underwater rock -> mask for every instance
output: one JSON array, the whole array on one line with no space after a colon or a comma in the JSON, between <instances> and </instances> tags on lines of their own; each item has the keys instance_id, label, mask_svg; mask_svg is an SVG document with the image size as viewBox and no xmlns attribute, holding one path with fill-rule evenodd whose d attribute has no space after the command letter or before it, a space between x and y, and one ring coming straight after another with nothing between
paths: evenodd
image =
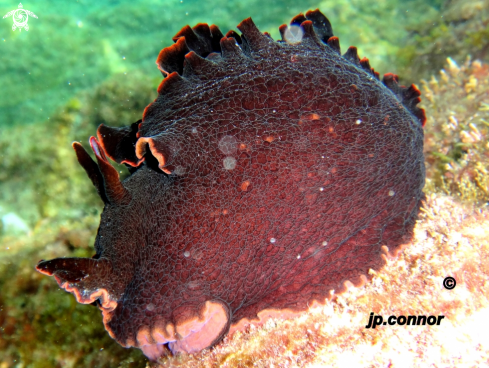
<instances>
[{"instance_id":1,"label":"underwater rock","mask_svg":"<svg viewBox=\"0 0 489 368\"><path fill-rule=\"evenodd\" d=\"M396 255L402 245L410 242L422 199L425 174L423 151L424 111L416 106L420 100L418 88L400 86L395 74L386 74L381 81L366 58L360 59L354 46L343 55L328 19L317 10L297 15L289 26L281 25L282 42L260 32L249 17L238 25L241 35L231 30L224 37L218 27L200 23L193 28L186 26L173 38L175 44L162 50L156 63L165 77L158 89L159 97L145 109L142 119L128 127L113 128L102 125L90 140L96 163L79 143L72 144L80 161L105 204L95 244L94 258L59 258L37 264L38 272L54 276L61 288L73 293L80 304L97 302L102 311L107 332L122 345L139 347L152 360L164 354L166 343L172 352L196 352L219 342L229 331L241 328L247 322L271 315L303 311L314 301L320 302L346 290L349 285L361 285L371 278L369 271L382 269L387 254ZM107 158L127 165L131 174L123 182Z\"/></svg>"}]
</instances>

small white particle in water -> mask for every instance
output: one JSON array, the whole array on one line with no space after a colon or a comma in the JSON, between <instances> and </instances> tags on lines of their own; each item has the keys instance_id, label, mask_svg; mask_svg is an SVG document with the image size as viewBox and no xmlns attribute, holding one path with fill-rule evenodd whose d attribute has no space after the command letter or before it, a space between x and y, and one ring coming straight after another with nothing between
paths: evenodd
<instances>
[{"instance_id":1,"label":"small white particle in water","mask_svg":"<svg viewBox=\"0 0 489 368\"><path fill-rule=\"evenodd\" d=\"M146 308L148 311L153 311L155 308L154 304L151 303L147 305Z\"/></svg>"},{"instance_id":2,"label":"small white particle in water","mask_svg":"<svg viewBox=\"0 0 489 368\"><path fill-rule=\"evenodd\" d=\"M395 194L396 193L392 190L391 189L388 193L389 196L394 196Z\"/></svg>"},{"instance_id":3,"label":"small white particle in water","mask_svg":"<svg viewBox=\"0 0 489 368\"><path fill-rule=\"evenodd\" d=\"M356 121L357 126L358 125L362 123L362 121L363 120L359 119L357 120Z\"/></svg>"},{"instance_id":4,"label":"small white particle in water","mask_svg":"<svg viewBox=\"0 0 489 368\"><path fill-rule=\"evenodd\" d=\"M189 257L190 256L190 252L189 251L185 251L184 254L185 257Z\"/></svg>"},{"instance_id":5,"label":"small white particle in water","mask_svg":"<svg viewBox=\"0 0 489 368\"><path fill-rule=\"evenodd\" d=\"M231 170L235 168L236 166L236 160L234 157L228 156L223 161L223 165L226 170Z\"/></svg>"},{"instance_id":6,"label":"small white particle in water","mask_svg":"<svg viewBox=\"0 0 489 368\"><path fill-rule=\"evenodd\" d=\"M193 133L191 134L197 134L197 128L193 127L195 128L192 128L191 132Z\"/></svg>"},{"instance_id":7,"label":"small white particle in water","mask_svg":"<svg viewBox=\"0 0 489 368\"><path fill-rule=\"evenodd\" d=\"M300 259L302 257L299 255L298 254L297 259Z\"/></svg>"},{"instance_id":8,"label":"small white particle in water","mask_svg":"<svg viewBox=\"0 0 489 368\"><path fill-rule=\"evenodd\" d=\"M322 246L327 246L328 242L327 241L323 241L322 244Z\"/></svg>"},{"instance_id":9,"label":"small white particle in water","mask_svg":"<svg viewBox=\"0 0 489 368\"><path fill-rule=\"evenodd\" d=\"M325 157L326 156L322 156L320 157L324 159Z\"/></svg>"},{"instance_id":10,"label":"small white particle in water","mask_svg":"<svg viewBox=\"0 0 489 368\"><path fill-rule=\"evenodd\" d=\"M276 241L276 239L275 238L271 238L270 241L270 243L275 243Z\"/></svg>"},{"instance_id":11,"label":"small white particle in water","mask_svg":"<svg viewBox=\"0 0 489 368\"><path fill-rule=\"evenodd\" d=\"M276 113L276 110L271 111L274 113Z\"/></svg>"},{"instance_id":12,"label":"small white particle in water","mask_svg":"<svg viewBox=\"0 0 489 368\"><path fill-rule=\"evenodd\" d=\"M325 188L321 187L319 189L321 192L325 190L323 189Z\"/></svg>"}]
</instances>

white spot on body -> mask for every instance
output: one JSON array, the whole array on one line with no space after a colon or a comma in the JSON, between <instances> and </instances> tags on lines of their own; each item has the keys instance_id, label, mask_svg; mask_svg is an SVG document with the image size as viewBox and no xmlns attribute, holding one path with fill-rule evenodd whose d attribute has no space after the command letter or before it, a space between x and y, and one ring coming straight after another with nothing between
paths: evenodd
<instances>
[{"instance_id":1,"label":"white spot on body","mask_svg":"<svg viewBox=\"0 0 489 368\"><path fill-rule=\"evenodd\" d=\"M392 190L391 189L388 193L389 196L394 196L395 194L396 193Z\"/></svg>"},{"instance_id":2,"label":"white spot on body","mask_svg":"<svg viewBox=\"0 0 489 368\"><path fill-rule=\"evenodd\" d=\"M322 246L327 246L328 242L327 241L323 241L322 244Z\"/></svg>"},{"instance_id":3,"label":"white spot on body","mask_svg":"<svg viewBox=\"0 0 489 368\"><path fill-rule=\"evenodd\" d=\"M236 166L236 160L234 157L228 156L223 161L223 165L226 170L231 170L235 168Z\"/></svg>"},{"instance_id":4,"label":"white spot on body","mask_svg":"<svg viewBox=\"0 0 489 368\"><path fill-rule=\"evenodd\" d=\"M155 305L151 303L149 303L146 307L147 310L149 311L153 311L155 309Z\"/></svg>"},{"instance_id":5,"label":"white spot on body","mask_svg":"<svg viewBox=\"0 0 489 368\"><path fill-rule=\"evenodd\" d=\"M185 251L184 254L185 257L189 257L190 256L190 252L189 251Z\"/></svg>"},{"instance_id":6,"label":"white spot on body","mask_svg":"<svg viewBox=\"0 0 489 368\"><path fill-rule=\"evenodd\" d=\"M175 169L173 173L176 175L181 176L183 176L184 175L186 171L185 167L178 165Z\"/></svg>"},{"instance_id":7,"label":"white spot on body","mask_svg":"<svg viewBox=\"0 0 489 368\"><path fill-rule=\"evenodd\" d=\"M270 240L270 244L271 242L272 244L276 242L276 239L275 238L271 238Z\"/></svg>"},{"instance_id":8,"label":"white spot on body","mask_svg":"<svg viewBox=\"0 0 489 368\"><path fill-rule=\"evenodd\" d=\"M357 119L356 122L357 126L358 125L362 123L362 120L361 119Z\"/></svg>"},{"instance_id":9,"label":"white spot on body","mask_svg":"<svg viewBox=\"0 0 489 368\"><path fill-rule=\"evenodd\" d=\"M218 145L220 150L226 155L231 155L236 153L237 147L237 142L235 137L233 136L227 135L223 137L222 137Z\"/></svg>"}]
</instances>

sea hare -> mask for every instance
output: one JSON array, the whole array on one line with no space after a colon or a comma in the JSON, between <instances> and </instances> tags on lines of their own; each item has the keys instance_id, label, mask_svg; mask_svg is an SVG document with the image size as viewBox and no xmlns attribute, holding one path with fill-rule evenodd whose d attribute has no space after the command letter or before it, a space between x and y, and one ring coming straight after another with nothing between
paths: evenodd
<instances>
[{"instance_id":1,"label":"sea hare","mask_svg":"<svg viewBox=\"0 0 489 368\"><path fill-rule=\"evenodd\" d=\"M338 38L334 36L330 22L318 9L296 16L289 26L281 25L282 42L260 32L249 17L238 25L241 35L231 30L224 36L216 25L185 26L173 39L175 43L161 51L156 63L165 77L158 89L159 97L144 110L142 120L122 129L101 125L90 143L96 162L79 143L72 144L79 160L105 204L95 242L94 258L62 258L38 262L37 271L54 276L60 287L74 294L79 303L98 303L108 333L123 346L140 348L151 359L159 358L167 345L172 352L195 352L214 345L241 321L252 320L271 312L305 311L313 301L321 302L346 288L349 282L357 286L368 280L369 269L379 270L384 264L386 252L394 254L411 239L421 203L425 175L423 151L424 111L416 106L420 100L418 88L400 86L395 74L386 74L381 81L366 58L360 59L354 46L341 56ZM127 165L131 175L122 182L107 158Z\"/></svg>"}]
</instances>

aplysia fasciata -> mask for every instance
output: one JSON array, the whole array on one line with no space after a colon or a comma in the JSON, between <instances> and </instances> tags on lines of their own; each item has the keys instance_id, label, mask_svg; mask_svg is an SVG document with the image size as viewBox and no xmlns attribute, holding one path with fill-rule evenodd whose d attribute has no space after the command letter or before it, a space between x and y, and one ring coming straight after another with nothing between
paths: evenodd
<instances>
[{"instance_id":1,"label":"aplysia fasciata","mask_svg":"<svg viewBox=\"0 0 489 368\"><path fill-rule=\"evenodd\" d=\"M151 360L162 354L166 343L172 352L195 352L218 343L242 319L252 320L265 311L303 311L314 301L321 302L344 289L348 281L357 286L367 281L370 269L379 270L385 263L386 252L394 254L411 239L423 196L424 174L423 139L424 111L416 106L420 100L418 88L400 86L396 75L386 73L381 82L366 58L360 59L354 46L341 56L338 38L334 36L330 22L318 9L296 16L289 26L281 25L282 42L260 32L249 17L238 25L241 35L231 30L224 37L217 26L204 24L184 28L173 38L174 44L162 50L156 63L165 77L158 89L159 97L146 108L141 120L125 128L98 127L97 137L89 139L96 162L78 142L73 144L78 158L105 203L95 243L94 258L62 258L39 262L36 270L55 277L60 287L74 294L79 303L99 303L108 333L122 345L140 347ZM127 165L131 174L123 182L107 158Z\"/></svg>"}]
</instances>

